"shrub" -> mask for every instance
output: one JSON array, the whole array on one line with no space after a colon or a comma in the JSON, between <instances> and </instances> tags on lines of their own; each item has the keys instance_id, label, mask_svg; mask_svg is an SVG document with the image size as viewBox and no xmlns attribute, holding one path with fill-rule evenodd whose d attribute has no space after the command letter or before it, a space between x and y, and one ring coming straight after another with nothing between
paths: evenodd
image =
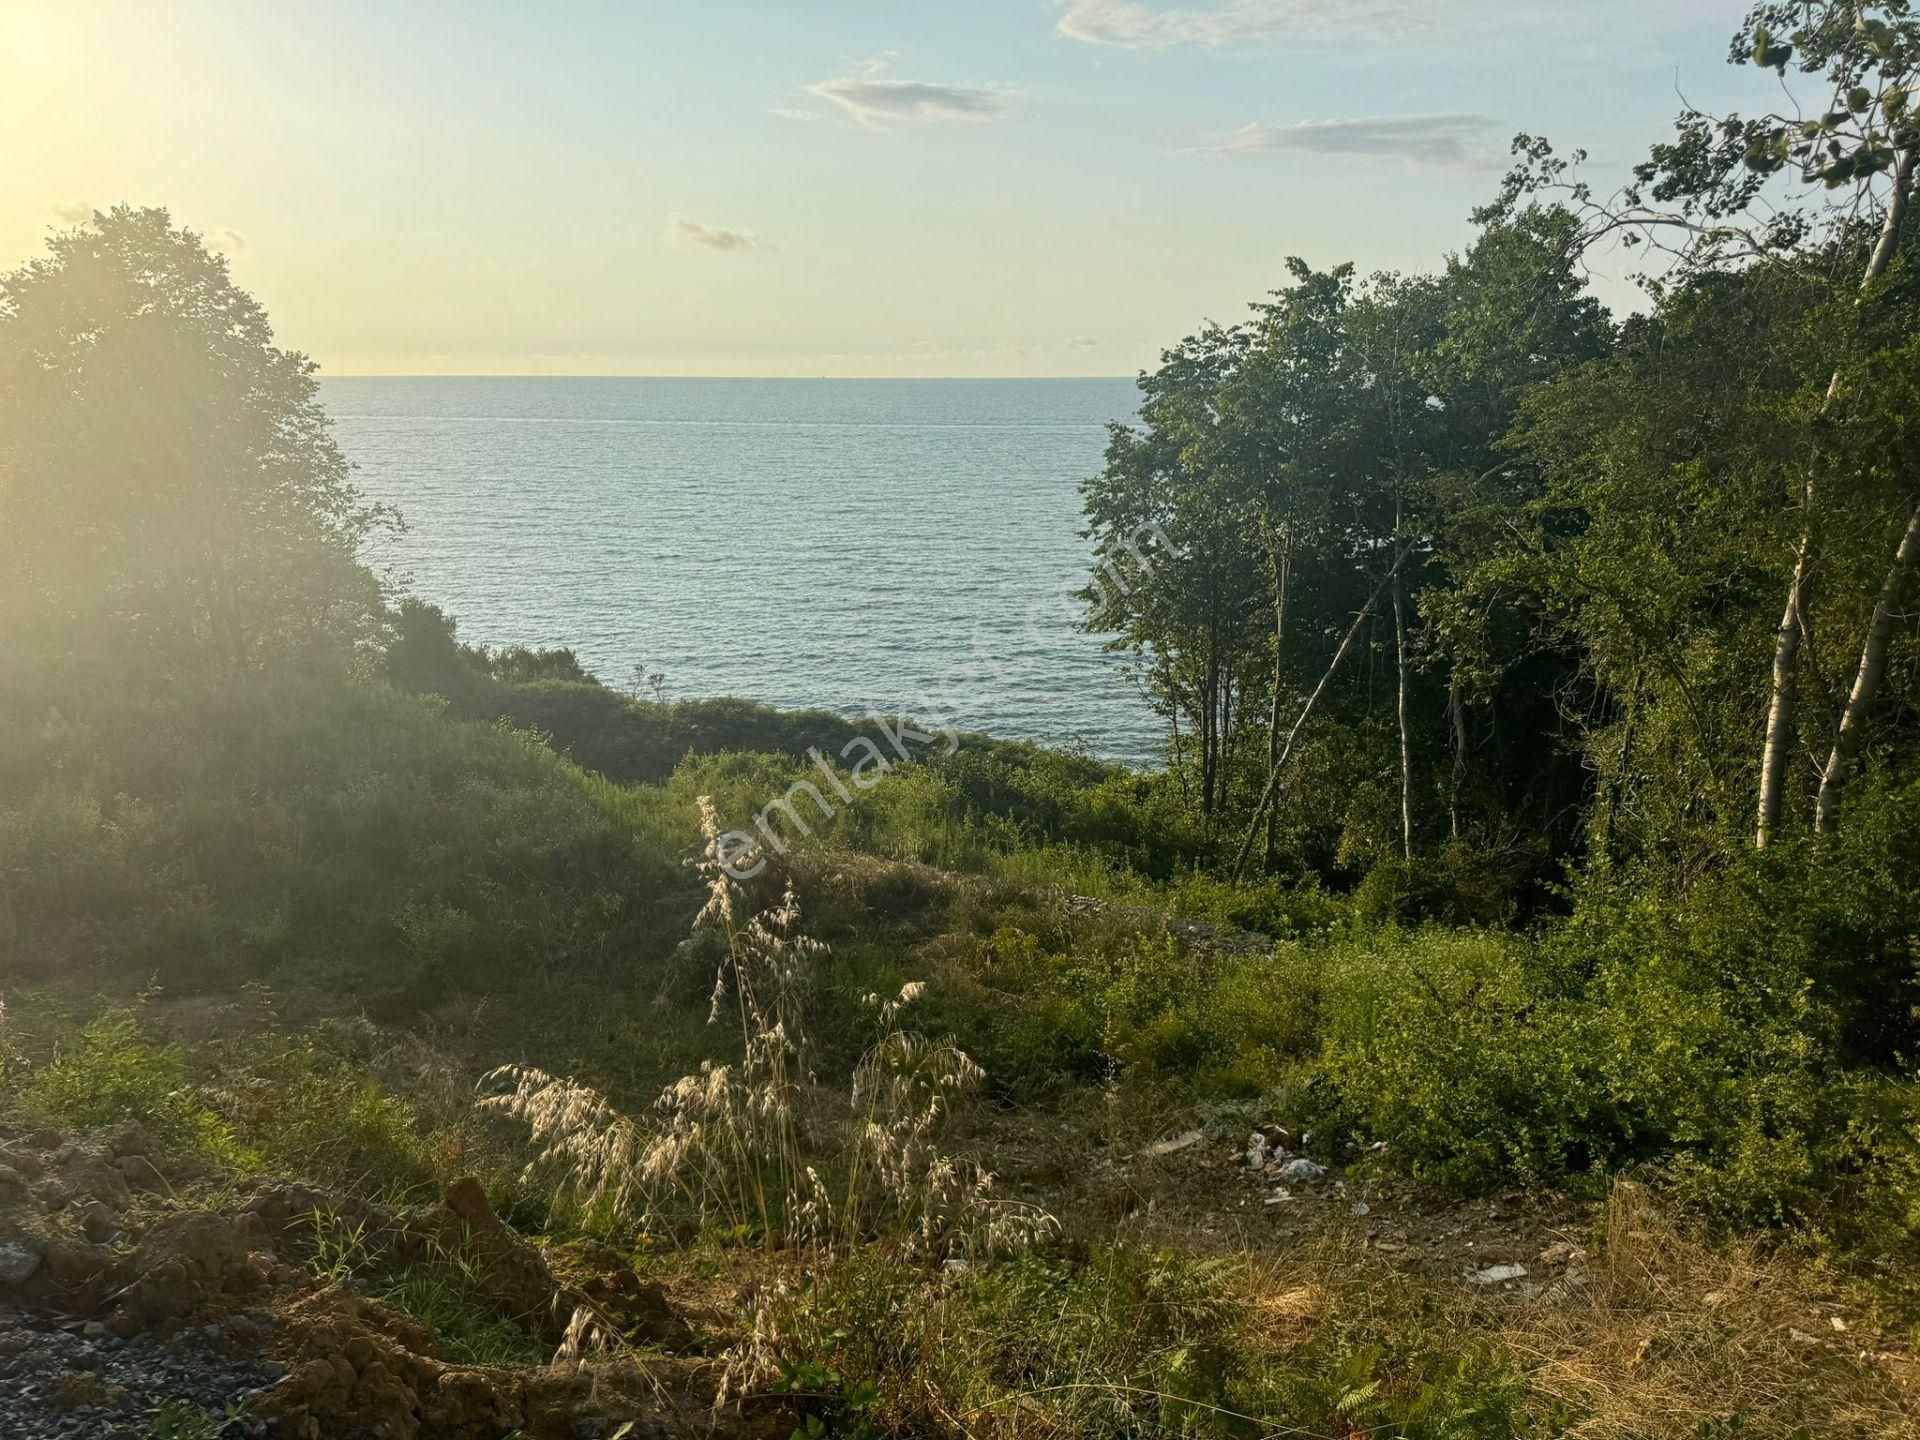
<instances>
[{"instance_id":1,"label":"shrub","mask_svg":"<svg viewBox=\"0 0 1920 1440\"><path fill-rule=\"evenodd\" d=\"M411 1107L385 1090L366 1068L325 1048L316 1034L289 1036L271 1033L218 1048L211 1055L216 1074L209 1087L213 1104L264 1166L306 1179L395 1198L431 1182L434 1170Z\"/></svg>"},{"instance_id":2,"label":"shrub","mask_svg":"<svg viewBox=\"0 0 1920 1440\"><path fill-rule=\"evenodd\" d=\"M200 1151L231 1167L251 1161L226 1121L208 1106L189 1078L185 1049L152 1041L132 1014L118 1011L96 1018L57 1050L50 1063L32 1072L19 1097L22 1108L55 1124L78 1129L135 1120L163 1145Z\"/></svg>"},{"instance_id":3,"label":"shrub","mask_svg":"<svg viewBox=\"0 0 1920 1440\"><path fill-rule=\"evenodd\" d=\"M0 719L19 740L0 764L0 863L12 914L0 933L0 965L24 975L73 974L83 963L113 976L160 977L171 989L231 988L245 979L276 978L281 989L350 987L373 1005L437 1003L460 989L658 944L652 925L656 900L682 883L675 855L638 802L610 793L523 734L450 722L431 702L330 677L238 679L220 691L106 695L70 712L63 698L28 685L0 689Z\"/></svg>"}]
</instances>

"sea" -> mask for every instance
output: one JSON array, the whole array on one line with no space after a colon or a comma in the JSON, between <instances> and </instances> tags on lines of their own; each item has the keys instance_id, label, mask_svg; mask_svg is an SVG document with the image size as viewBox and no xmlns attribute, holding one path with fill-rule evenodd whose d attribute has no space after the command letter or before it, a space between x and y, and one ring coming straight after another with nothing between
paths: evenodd
<instances>
[{"instance_id":1,"label":"sea","mask_svg":"<svg viewBox=\"0 0 1920 1440\"><path fill-rule=\"evenodd\" d=\"M603 682L672 698L739 696L781 707L918 716L932 723L1082 749L1103 758L1142 764L1157 754L1162 728L1142 695L1078 621L1093 562L1077 487L1100 468L1110 423L1134 417L1138 392L1128 379L988 380L336 377L322 380L322 397L365 494L397 508L405 529L375 542L369 559L392 583L451 612L468 643L570 647Z\"/></svg>"}]
</instances>

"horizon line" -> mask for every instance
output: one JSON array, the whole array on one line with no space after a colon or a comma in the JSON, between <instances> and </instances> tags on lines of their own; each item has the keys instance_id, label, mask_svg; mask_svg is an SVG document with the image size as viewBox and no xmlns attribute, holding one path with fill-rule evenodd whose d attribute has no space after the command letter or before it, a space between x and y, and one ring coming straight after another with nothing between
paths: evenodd
<instances>
[{"instance_id":1,"label":"horizon line","mask_svg":"<svg viewBox=\"0 0 1920 1440\"><path fill-rule=\"evenodd\" d=\"M946 375L915 376L887 375L768 374L762 375L655 373L453 372L340 372L320 367L316 373L320 379L586 379L715 380L877 381L907 383L944 382L1018 382L1084 380L1138 380L1140 372L1121 374L1014 375L1006 376Z\"/></svg>"}]
</instances>

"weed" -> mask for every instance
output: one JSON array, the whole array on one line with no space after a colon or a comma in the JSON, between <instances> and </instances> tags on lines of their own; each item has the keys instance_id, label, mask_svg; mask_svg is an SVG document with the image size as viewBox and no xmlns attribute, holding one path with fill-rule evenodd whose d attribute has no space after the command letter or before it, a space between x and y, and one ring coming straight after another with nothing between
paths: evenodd
<instances>
[{"instance_id":1,"label":"weed","mask_svg":"<svg viewBox=\"0 0 1920 1440\"><path fill-rule=\"evenodd\" d=\"M237 1410L231 1406L219 1414L184 1400L164 1399L154 1403L147 1425L145 1440L217 1440L236 1432L240 1422Z\"/></svg>"}]
</instances>

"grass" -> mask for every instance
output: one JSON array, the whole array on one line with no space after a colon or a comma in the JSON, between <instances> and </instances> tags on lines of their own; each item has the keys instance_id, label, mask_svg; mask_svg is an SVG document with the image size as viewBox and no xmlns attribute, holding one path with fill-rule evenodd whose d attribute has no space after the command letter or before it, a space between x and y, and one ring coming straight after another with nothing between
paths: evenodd
<instances>
[{"instance_id":1,"label":"grass","mask_svg":"<svg viewBox=\"0 0 1920 1440\"><path fill-rule=\"evenodd\" d=\"M1448 1277L1406 1272L1342 1232L1283 1248L1207 1252L1189 1231L1077 1237L1063 1252L956 1271L915 1272L874 1253L819 1276L790 1276L777 1315L783 1380L830 1432L995 1437L1124 1435L1394 1437L1410 1440L1656 1440L1843 1435L1888 1440L1910 1434L1916 1413L1898 1337L1879 1332L1866 1299L1794 1256L1698 1238L1641 1187L1626 1184L1597 1216L1590 1268L1550 1296L1491 1296Z\"/></svg>"},{"instance_id":2,"label":"grass","mask_svg":"<svg viewBox=\"0 0 1920 1440\"><path fill-rule=\"evenodd\" d=\"M0 1028L0 1105L74 1129L129 1119L235 1173L296 1174L361 1198L416 1199L455 1174L479 1173L516 1225L635 1244L645 1224L525 1166L523 1137L472 1105L474 1077L504 1061L571 1077L657 1138L711 1123L695 1169L756 1158L720 1204L682 1196L648 1263L680 1284L752 1286L757 1310L724 1322L754 1383L783 1385L834 1433L1306 1435L1694 1440L1834 1432L1891 1438L1912 1420L1884 1353L1904 1354L1919 1306L1901 1283L1920 1223L1920 1104L1899 1065L1841 1048L1889 995L1850 991L1832 941L1897 960L1910 907L1897 864L1904 811L1889 810L1874 861L1839 850L1655 900L1582 895L1573 923L1531 931L1367 923L1311 885L1224 886L1178 852L1132 853L1116 838L1152 813L1153 794L1018 756L896 775L787 867L818 950L740 947L739 930L767 897L740 895L734 935L714 948L679 944L703 897L679 860L696 845L700 785L757 807L789 760L698 755L655 786L620 786L577 769L523 735L449 719L428 700L283 678L219 698L137 696L58 724L9 698L21 743L0 756L0 968L10 1012ZM1529 1182L1611 1199L1587 1282L1536 1304L1493 1301L1327 1236L1284 1252L1142 1221L1152 1193L1078 1194L1072 1182L1194 1107L1226 1101L1282 1116L1325 1159L1374 1141L1435 1195ZM986 1099L1057 1135L1027 1199L1073 1205L1063 1232L1009 1258L899 1240L955 1199L922 1183L999 1165L993 1117L911 1077L962 1053L984 1066ZM382 1273L344 1236L316 1247L316 1271L365 1285L469 1363L537 1364L547 1348L489 1310L455 1259ZM669 1082L755 1053L764 1064L718 1113L650 1108ZM715 971L792 992L741 1029L705 1024ZM879 1044L867 1000L925 979L917 1024L956 1043ZM785 1248L817 1182L834 1206L833 1262L798 1275ZM900 1143L840 1148L861 1065L871 1119ZM1182 919L1265 931L1277 944L1236 951ZM890 1204L865 1179L906 1176Z\"/></svg>"},{"instance_id":3,"label":"grass","mask_svg":"<svg viewBox=\"0 0 1920 1440\"><path fill-rule=\"evenodd\" d=\"M468 1268L442 1267L409 1270L370 1292L430 1331L439 1340L447 1358L458 1364L488 1366L541 1365L551 1359L551 1348L509 1320L495 1315L473 1297L477 1278Z\"/></svg>"},{"instance_id":4,"label":"grass","mask_svg":"<svg viewBox=\"0 0 1920 1440\"><path fill-rule=\"evenodd\" d=\"M240 1420L233 1412L219 1414L189 1402L173 1399L163 1399L155 1402L143 1440L216 1440L237 1432Z\"/></svg>"},{"instance_id":5,"label":"grass","mask_svg":"<svg viewBox=\"0 0 1920 1440\"><path fill-rule=\"evenodd\" d=\"M350 1223L337 1213L318 1208L308 1218L308 1270L318 1279L334 1286L354 1286L405 1315L433 1335L447 1358L455 1363L480 1366L540 1365L550 1360L553 1348L494 1310L486 1300L486 1277L473 1257L436 1243L424 1262L391 1269L380 1262L378 1240L362 1221Z\"/></svg>"}]
</instances>

